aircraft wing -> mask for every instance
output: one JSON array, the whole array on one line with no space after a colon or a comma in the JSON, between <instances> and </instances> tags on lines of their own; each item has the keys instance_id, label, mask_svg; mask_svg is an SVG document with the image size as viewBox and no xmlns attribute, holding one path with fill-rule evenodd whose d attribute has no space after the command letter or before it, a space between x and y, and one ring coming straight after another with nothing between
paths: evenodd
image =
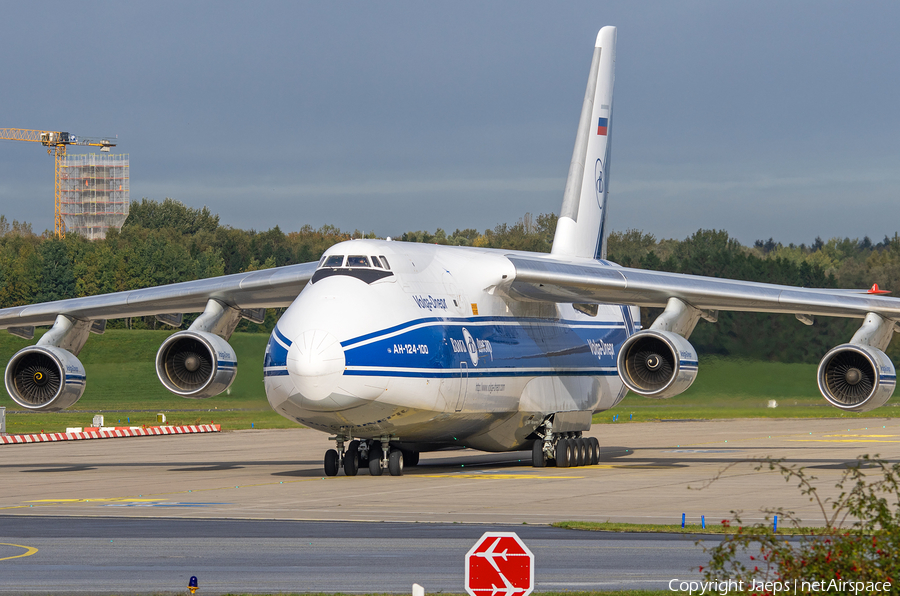
<instances>
[{"instance_id":1,"label":"aircraft wing","mask_svg":"<svg viewBox=\"0 0 900 596\"><path fill-rule=\"evenodd\" d=\"M312 262L135 290L0 309L0 329L41 325L52 325L60 314L83 320L120 318L203 311L211 298L229 306L243 310L248 309L286 307L291 304L312 276L318 263Z\"/></svg>"},{"instance_id":2,"label":"aircraft wing","mask_svg":"<svg viewBox=\"0 0 900 596\"><path fill-rule=\"evenodd\" d=\"M515 274L505 291L513 298L570 303L621 303L649 307L665 307L670 298L677 298L699 310L725 310L864 318L869 313L875 313L889 320L900 321L900 299L871 294L850 293L839 290L812 289L763 283L619 267L588 259L531 258L510 253L508 258L515 268Z\"/></svg>"}]
</instances>

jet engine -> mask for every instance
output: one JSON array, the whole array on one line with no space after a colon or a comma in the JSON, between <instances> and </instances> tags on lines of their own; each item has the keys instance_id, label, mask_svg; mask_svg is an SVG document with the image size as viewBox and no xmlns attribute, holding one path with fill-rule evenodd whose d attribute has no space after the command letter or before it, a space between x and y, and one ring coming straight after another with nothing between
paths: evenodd
<instances>
[{"instance_id":1,"label":"jet engine","mask_svg":"<svg viewBox=\"0 0 900 596\"><path fill-rule=\"evenodd\" d=\"M625 341L618 355L617 366L619 375L625 385L632 391L642 396L656 398L669 398L684 392L693 382L698 372L698 359L695 349L684 337L669 331L649 329L635 334Z\"/></svg>"},{"instance_id":2,"label":"jet engine","mask_svg":"<svg viewBox=\"0 0 900 596\"><path fill-rule=\"evenodd\" d=\"M156 368L158 377L166 389L182 397L195 399L212 397L226 390L234 380L237 369L237 360L233 348L221 337L208 332L186 330L171 335L161 346L156 357Z\"/></svg>"},{"instance_id":3,"label":"jet engine","mask_svg":"<svg viewBox=\"0 0 900 596\"><path fill-rule=\"evenodd\" d=\"M829 351L822 359L818 368L818 384L821 393L830 404L842 410L861 412L869 411L885 404L894 392L896 377L894 366L885 353L878 349L870 346L854 344L843 344Z\"/></svg>"},{"instance_id":4,"label":"jet engine","mask_svg":"<svg viewBox=\"0 0 900 596\"><path fill-rule=\"evenodd\" d=\"M11 397L18 405L33 411L59 411L74 405L82 395L85 389L86 376L84 367L77 357L67 350L58 347L37 345L22 349L13 356L6 367L5 378L6 389Z\"/></svg>"}]
</instances>

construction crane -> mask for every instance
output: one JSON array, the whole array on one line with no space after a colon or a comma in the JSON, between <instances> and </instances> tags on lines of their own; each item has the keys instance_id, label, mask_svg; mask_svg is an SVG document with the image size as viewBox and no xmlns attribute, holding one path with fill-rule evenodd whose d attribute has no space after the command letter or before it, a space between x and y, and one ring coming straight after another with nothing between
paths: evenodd
<instances>
[{"instance_id":1,"label":"construction crane","mask_svg":"<svg viewBox=\"0 0 900 596\"><path fill-rule=\"evenodd\" d=\"M66 145L74 145L100 147L102 152L109 152L110 148L117 144L106 139L98 139L80 138L67 132L61 132L11 128L0 128L0 139L33 142L38 142L47 147L48 154L55 155L55 233L57 237L64 238L66 229L61 212L62 189L61 180L66 154Z\"/></svg>"}]
</instances>

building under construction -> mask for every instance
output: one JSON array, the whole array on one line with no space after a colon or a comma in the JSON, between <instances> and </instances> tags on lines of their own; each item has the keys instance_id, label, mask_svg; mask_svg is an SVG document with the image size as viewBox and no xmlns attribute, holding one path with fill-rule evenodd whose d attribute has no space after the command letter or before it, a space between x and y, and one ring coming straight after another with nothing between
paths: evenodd
<instances>
[{"instance_id":1,"label":"building under construction","mask_svg":"<svg viewBox=\"0 0 900 596\"><path fill-rule=\"evenodd\" d=\"M92 154L67 154L59 176L60 192L60 211L67 231L76 233L91 240L105 238L106 231L111 228L120 229L128 215L130 202L129 183L129 154Z\"/></svg>"}]
</instances>

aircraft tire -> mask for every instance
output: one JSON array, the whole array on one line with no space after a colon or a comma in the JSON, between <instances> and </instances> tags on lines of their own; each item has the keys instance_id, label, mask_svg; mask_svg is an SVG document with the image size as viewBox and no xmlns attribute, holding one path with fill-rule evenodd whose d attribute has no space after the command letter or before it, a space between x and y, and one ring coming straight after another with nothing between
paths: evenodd
<instances>
[{"instance_id":1,"label":"aircraft tire","mask_svg":"<svg viewBox=\"0 0 900 596\"><path fill-rule=\"evenodd\" d=\"M359 470L359 441L353 440L349 445L345 452L343 465L344 471L346 476L356 476Z\"/></svg>"},{"instance_id":2,"label":"aircraft tire","mask_svg":"<svg viewBox=\"0 0 900 596\"><path fill-rule=\"evenodd\" d=\"M375 476L380 476L383 474L383 470L381 466L381 461L383 454L382 448L379 446L370 448L369 453L369 459L368 464L370 475Z\"/></svg>"},{"instance_id":3,"label":"aircraft tire","mask_svg":"<svg viewBox=\"0 0 900 596\"><path fill-rule=\"evenodd\" d=\"M391 476L403 476L404 460L403 453L399 450L394 449L389 456L389 471Z\"/></svg>"},{"instance_id":4,"label":"aircraft tire","mask_svg":"<svg viewBox=\"0 0 900 596\"><path fill-rule=\"evenodd\" d=\"M403 463L404 467L413 467L417 465L419 461L419 451L403 451Z\"/></svg>"},{"instance_id":5,"label":"aircraft tire","mask_svg":"<svg viewBox=\"0 0 900 596\"><path fill-rule=\"evenodd\" d=\"M568 439L560 438L557 442L555 453L556 457L556 467L569 467L571 447Z\"/></svg>"},{"instance_id":6,"label":"aircraft tire","mask_svg":"<svg viewBox=\"0 0 900 596\"><path fill-rule=\"evenodd\" d=\"M600 446L599 441L596 437L592 437L587 440L590 442L592 455L591 458L591 465L598 465L600 457Z\"/></svg>"},{"instance_id":7,"label":"aircraft tire","mask_svg":"<svg viewBox=\"0 0 900 596\"><path fill-rule=\"evenodd\" d=\"M324 461L324 470L326 476L336 476L339 469L339 459L337 451L333 449L326 450Z\"/></svg>"},{"instance_id":8,"label":"aircraft tire","mask_svg":"<svg viewBox=\"0 0 900 596\"><path fill-rule=\"evenodd\" d=\"M532 452L532 457L533 467L545 467L547 463L545 455L543 449L543 440L539 439L534 442Z\"/></svg>"},{"instance_id":9,"label":"aircraft tire","mask_svg":"<svg viewBox=\"0 0 900 596\"><path fill-rule=\"evenodd\" d=\"M575 439L568 439L569 451L569 457L568 461L569 467L573 467L577 466L577 445Z\"/></svg>"},{"instance_id":10,"label":"aircraft tire","mask_svg":"<svg viewBox=\"0 0 900 596\"><path fill-rule=\"evenodd\" d=\"M586 444L584 438L579 437L574 440L575 446L575 466L582 466L585 464L586 456Z\"/></svg>"}]
</instances>

